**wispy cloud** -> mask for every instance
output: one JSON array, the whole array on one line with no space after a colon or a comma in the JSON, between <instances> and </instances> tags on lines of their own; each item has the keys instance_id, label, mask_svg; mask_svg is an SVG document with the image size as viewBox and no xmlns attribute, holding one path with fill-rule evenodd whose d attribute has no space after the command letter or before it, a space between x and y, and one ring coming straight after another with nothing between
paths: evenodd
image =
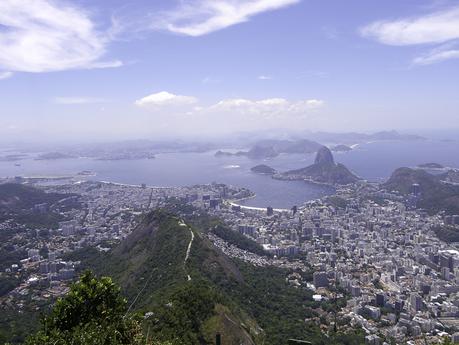
<instances>
[{"instance_id":1,"label":"wispy cloud","mask_svg":"<svg viewBox=\"0 0 459 345\"><path fill-rule=\"evenodd\" d=\"M437 63L452 59L459 59L459 49L451 49L444 47L441 47L434 49L427 53L423 55L416 57L413 61L413 65L428 65Z\"/></svg>"},{"instance_id":2,"label":"wispy cloud","mask_svg":"<svg viewBox=\"0 0 459 345\"><path fill-rule=\"evenodd\" d=\"M203 78L201 82L204 84L216 84L221 82L221 80L216 78L210 77L209 76L204 78Z\"/></svg>"},{"instance_id":3,"label":"wispy cloud","mask_svg":"<svg viewBox=\"0 0 459 345\"><path fill-rule=\"evenodd\" d=\"M265 75L261 75L256 79L263 80L270 80L273 78L270 76Z\"/></svg>"},{"instance_id":4,"label":"wispy cloud","mask_svg":"<svg viewBox=\"0 0 459 345\"><path fill-rule=\"evenodd\" d=\"M391 21L378 21L363 27L360 31L363 36L374 39L384 44L398 46L442 43L459 38L459 5L445 10L422 16L408 18Z\"/></svg>"},{"instance_id":5,"label":"wispy cloud","mask_svg":"<svg viewBox=\"0 0 459 345\"><path fill-rule=\"evenodd\" d=\"M319 108L325 105L325 101L314 99L296 101L292 101L282 98L273 98L258 100L244 99L240 99L225 99L208 108L210 112L224 113L233 114L237 113L243 115L255 116L261 118L273 117L286 118L290 116L301 116L307 114L310 110Z\"/></svg>"},{"instance_id":6,"label":"wispy cloud","mask_svg":"<svg viewBox=\"0 0 459 345\"><path fill-rule=\"evenodd\" d=\"M67 105L72 105L91 104L104 103L108 102L107 100L102 98L84 97L57 97L53 99L54 104Z\"/></svg>"},{"instance_id":7,"label":"wispy cloud","mask_svg":"<svg viewBox=\"0 0 459 345\"><path fill-rule=\"evenodd\" d=\"M331 40L335 40L339 38L339 32L337 28L329 26L323 26L321 29L325 37Z\"/></svg>"},{"instance_id":8,"label":"wispy cloud","mask_svg":"<svg viewBox=\"0 0 459 345\"><path fill-rule=\"evenodd\" d=\"M420 16L394 20L378 21L370 24L360 29L361 35L368 38L373 39L383 44L394 46L404 46L442 44L449 44L459 39L459 6L455 6L447 9ZM424 54L413 59L413 65L428 65L459 57L459 51L456 49L448 49L441 45Z\"/></svg>"},{"instance_id":9,"label":"wispy cloud","mask_svg":"<svg viewBox=\"0 0 459 345\"><path fill-rule=\"evenodd\" d=\"M328 72L326 72L318 70L309 70L311 71L306 71L301 73L296 77L297 79L308 78L312 77L322 79L327 78L330 76Z\"/></svg>"},{"instance_id":10,"label":"wispy cloud","mask_svg":"<svg viewBox=\"0 0 459 345\"><path fill-rule=\"evenodd\" d=\"M13 76L13 72L9 71L5 71L7 72L0 72L0 80L8 79L9 78Z\"/></svg>"},{"instance_id":11,"label":"wispy cloud","mask_svg":"<svg viewBox=\"0 0 459 345\"><path fill-rule=\"evenodd\" d=\"M302 0L183 0L177 9L163 13L154 19L155 23L152 28L166 30L174 33L192 36L201 36L241 23L249 21L251 17L264 12L278 9L295 4Z\"/></svg>"},{"instance_id":12,"label":"wispy cloud","mask_svg":"<svg viewBox=\"0 0 459 345\"><path fill-rule=\"evenodd\" d=\"M0 33L0 67L10 71L33 72L43 72L60 71L74 69L83 69L117 67L123 64L119 60L102 60L111 39L109 34L98 30L87 12L82 8L63 2L57 3L51 0L1 0L0 5L0 25L3 29Z\"/></svg>"}]
</instances>

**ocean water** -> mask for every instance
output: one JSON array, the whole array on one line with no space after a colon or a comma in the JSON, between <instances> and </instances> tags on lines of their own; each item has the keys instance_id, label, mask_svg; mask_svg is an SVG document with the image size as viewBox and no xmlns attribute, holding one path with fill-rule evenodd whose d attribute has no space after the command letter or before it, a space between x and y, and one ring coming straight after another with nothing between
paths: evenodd
<instances>
[{"instance_id":1,"label":"ocean water","mask_svg":"<svg viewBox=\"0 0 459 345\"><path fill-rule=\"evenodd\" d=\"M150 186L181 186L214 182L224 183L248 188L256 193L256 197L243 202L247 206L286 208L332 193L333 189L297 181L282 181L274 180L267 176L251 173L250 168L259 164L267 164L280 171L284 171L307 166L313 162L315 155L284 154L270 160L251 160L245 157L214 157L213 152L204 153L178 153L158 154L155 159L107 161L101 161L85 158L53 160L40 160L28 159L17 162L21 165L16 167L15 162L0 162L0 176L58 176L73 175L84 170L95 172L96 176L84 177L88 179L130 184L138 184L145 183ZM459 141L428 140L412 142L378 142L360 145L350 152L334 154L336 161L344 164L351 170L362 178L373 181L382 181L388 178L394 169L403 166L415 166L422 163L435 162L451 167L459 168Z\"/></svg>"},{"instance_id":2,"label":"ocean water","mask_svg":"<svg viewBox=\"0 0 459 345\"><path fill-rule=\"evenodd\" d=\"M449 140L439 140L411 141L403 142L396 141L390 142L379 142L371 143L359 146L353 151L346 153L336 154L335 159L349 167L353 171L363 178L373 181L383 181L387 179L396 168L403 167L414 167L420 164L429 163L438 163L450 168L459 168L459 141L453 139ZM459 140L459 133L457 138Z\"/></svg>"}]
</instances>

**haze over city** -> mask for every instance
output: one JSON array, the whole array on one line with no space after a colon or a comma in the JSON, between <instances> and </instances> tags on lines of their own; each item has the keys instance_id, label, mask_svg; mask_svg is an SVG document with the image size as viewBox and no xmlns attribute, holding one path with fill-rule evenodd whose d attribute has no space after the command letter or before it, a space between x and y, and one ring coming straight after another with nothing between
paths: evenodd
<instances>
[{"instance_id":1,"label":"haze over city","mask_svg":"<svg viewBox=\"0 0 459 345\"><path fill-rule=\"evenodd\" d=\"M141 1L95 1L7 0L0 3L0 132L3 141L72 140L90 141L136 139L218 137L243 132L278 131L282 133L305 131L373 131L395 129L406 131L459 128L457 85L459 74L459 4L455 1L364 1L299 0Z\"/></svg>"},{"instance_id":2,"label":"haze over city","mask_svg":"<svg viewBox=\"0 0 459 345\"><path fill-rule=\"evenodd\" d=\"M23 345L434 345L459 345L459 0L0 0L0 344Z\"/></svg>"}]
</instances>

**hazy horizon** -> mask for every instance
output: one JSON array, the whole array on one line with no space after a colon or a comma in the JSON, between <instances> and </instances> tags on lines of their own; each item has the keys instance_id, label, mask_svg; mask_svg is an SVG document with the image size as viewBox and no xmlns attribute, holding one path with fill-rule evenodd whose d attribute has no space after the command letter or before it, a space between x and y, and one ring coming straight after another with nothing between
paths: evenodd
<instances>
[{"instance_id":1,"label":"hazy horizon","mask_svg":"<svg viewBox=\"0 0 459 345\"><path fill-rule=\"evenodd\" d=\"M304 131L355 132L371 132L394 129L406 132L459 128L457 81L459 74L459 5L453 1L387 1L378 3L356 0L346 2L293 0L221 0L212 2L200 0L125 3L121 1L65 1L35 0L31 1L5 1L0 4L0 135L3 141L98 141L155 138L217 138L243 132L251 133L277 130L281 133Z\"/></svg>"},{"instance_id":2,"label":"hazy horizon","mask_svg":"<svg viewBox=\"0 0 459 345\"><path fill-rule=\"evenodd\" d=\"M343 143L352 144L362 143L366 141L359 139L344 140L340 139L340 135L371 135L379 133L394 131L402 135L408 135L419 136L428 140L454 140L459 134L459 129L431 129L405 130L383 129L372 131L284 131L279 130L238 132L224 135L215 135L205 136L193 134L176 136L172 135L158 136L154 135L136 136L115 136L87 137L83 136L67 137L50 136L10 137L0 137L0 144L6 147L30 149L46 149L47 151L58 150L72 147L98 145L105 145L116 144L125 145L145 142L149 144L153 147L175 143L183 145L196 144L207 144L213 147L228 148L236 148L249 147L263 140L287 140L291 141L302 140L306 140L315 141L321 144ZM327 140L322 137L324 135L332 139Z\"/></svg>"}]
</instances>

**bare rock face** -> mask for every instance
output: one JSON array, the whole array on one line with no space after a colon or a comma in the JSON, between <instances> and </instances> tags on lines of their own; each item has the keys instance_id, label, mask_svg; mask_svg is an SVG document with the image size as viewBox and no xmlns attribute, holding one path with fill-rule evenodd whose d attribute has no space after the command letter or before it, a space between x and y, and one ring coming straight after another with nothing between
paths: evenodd
<instances>
[{"instance_id":1,"label":"bare rock face","mask_svg":"<svg viewBox=\"0 0 459 345\"><path fill-rule=\"evenodd\" d=\"M331 152L327 147L323 146L318 150L318 151L315 158L315 164L322 165L333 165L335 164L333 156Z\"/></svg>"}]
</instances>

